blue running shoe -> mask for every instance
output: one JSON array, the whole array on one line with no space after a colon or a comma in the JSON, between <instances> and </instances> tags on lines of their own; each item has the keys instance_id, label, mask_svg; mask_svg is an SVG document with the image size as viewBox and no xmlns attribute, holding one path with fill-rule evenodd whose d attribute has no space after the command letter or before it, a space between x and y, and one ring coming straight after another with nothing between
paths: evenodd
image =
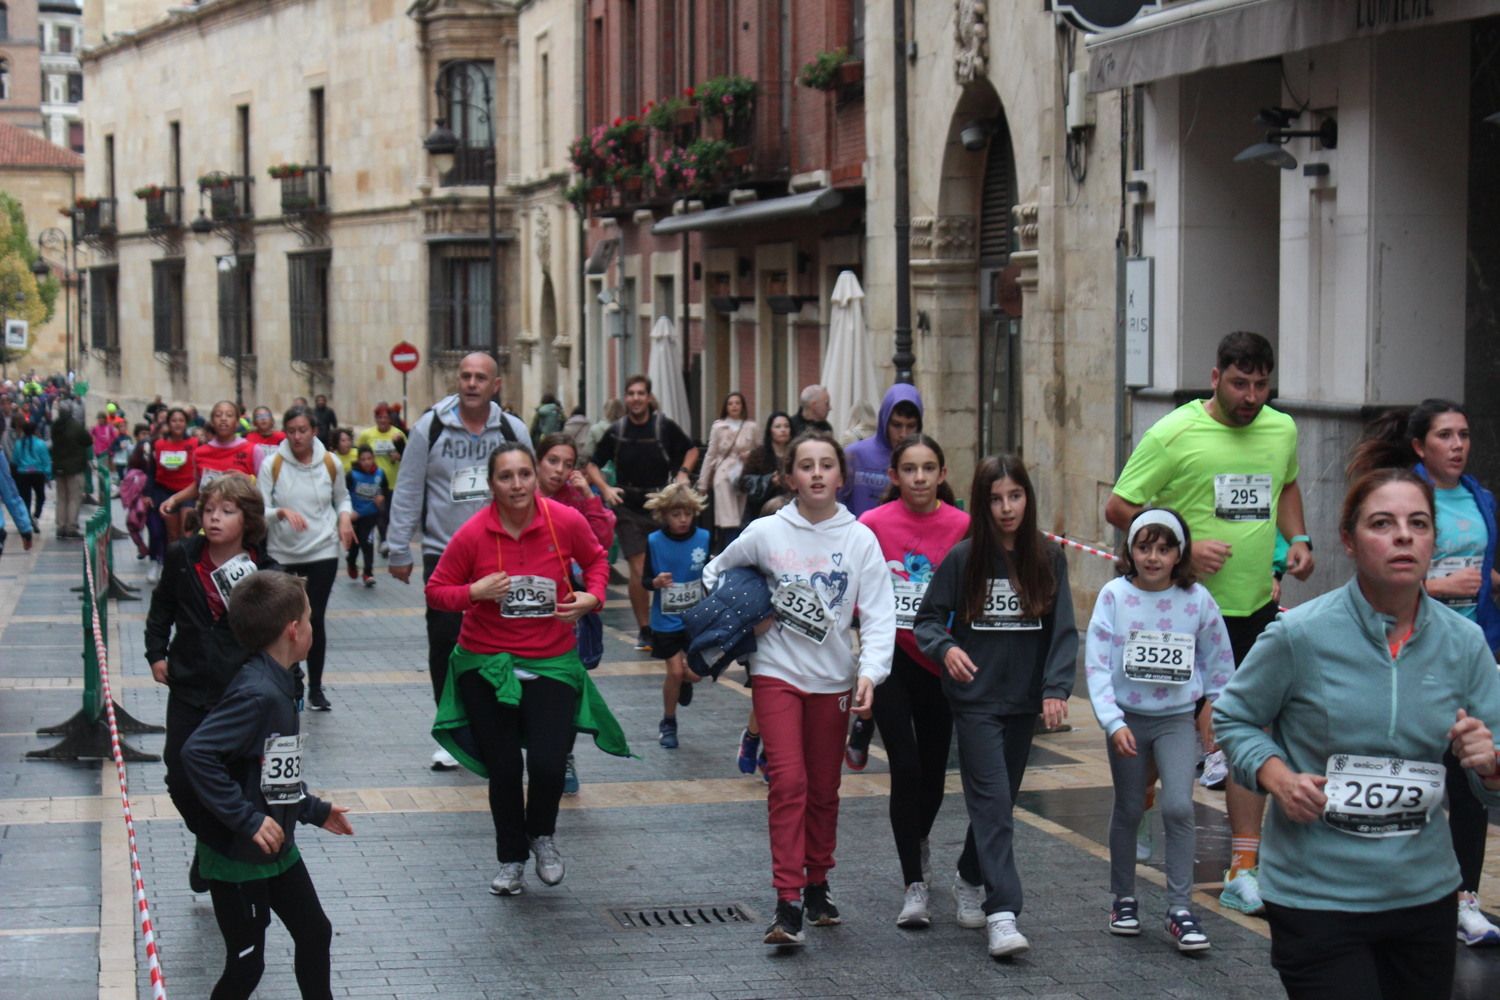
<instances>
[{"instance_id":1,"label":"blue running shoe","mask_svg":"<svg viewBox=\"0 0 1500 1000\"><path fill-rule=\"evenodd\" d=\"M757 763L760 747L760 738L758 734L752 736L746 728L742 732L737 761L739 771L746 775L753 775L757 769Z\"/></svg>"}]
</instances>

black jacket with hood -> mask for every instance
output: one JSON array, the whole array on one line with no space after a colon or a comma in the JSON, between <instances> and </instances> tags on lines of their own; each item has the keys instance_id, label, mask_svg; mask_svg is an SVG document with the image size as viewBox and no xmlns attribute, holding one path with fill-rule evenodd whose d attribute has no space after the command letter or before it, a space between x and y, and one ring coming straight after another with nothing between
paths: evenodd
<instances>
[{"instance_id":1,"label":"black jacket with hood","mask_svg":"<svg viewBox=\"0 0 1500 1000\"><path fill-rule=\"evenodd\" d=\"M268 738L298 735L304 678L300 667L285 668L263 652L248 659L226 689L220 701L188 739L182 750L183 765L195 794L216 819L234 832L234 840L225 854L233 860L266 864L285 858L293 848L296 822L320 826L327 821L333 805L312 795L303 781L301 801L294 803L270 805L261 790L261 765ZM275 820L284 832L284 842L276 857L266 855L252 839L267 816Z\"/></svg>"},{"instance_id":2,"label":"black jacket with hood","mask_svg":"<svg viewBox=\"0 0 1500 1000\"><path fill-rule=\"evenodd\" d=\"M214 620L197 568L208 539L197 533L169 546L161 579L153 591L145 630L145 654L148 664L166 658L168 665L168 682L172 695L201 710L213 707L250 653L234 638L225 615ZM279 568L259 546L245 547L259 570Z\"/></svg>"}]
</instances>

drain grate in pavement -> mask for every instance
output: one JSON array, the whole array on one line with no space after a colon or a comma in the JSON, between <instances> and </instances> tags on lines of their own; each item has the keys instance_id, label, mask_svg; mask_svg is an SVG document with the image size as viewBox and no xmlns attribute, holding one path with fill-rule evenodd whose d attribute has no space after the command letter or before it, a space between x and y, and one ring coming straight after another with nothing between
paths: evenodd
<instances>
[{"instance_id":1,"label":"drain grate in pavement","mask_svg":"<svg viewBox=\"0 0 1500 1000\"><path fill-rule=\"evenodd\" d=\"M750 922L754 917L743 904L732 902L665 906L660 905L613 907L607 910L608 915L620 929L629 930L688 928L705 928Z\"/></svg>"}]
</instances>

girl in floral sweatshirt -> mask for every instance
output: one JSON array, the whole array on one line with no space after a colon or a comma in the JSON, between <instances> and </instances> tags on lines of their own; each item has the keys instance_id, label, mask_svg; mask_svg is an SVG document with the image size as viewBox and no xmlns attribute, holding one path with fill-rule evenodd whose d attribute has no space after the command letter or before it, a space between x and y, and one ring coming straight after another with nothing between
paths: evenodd
<instances>
[{"instance_id":1,"label":"girl in floral sweatshirt","mask_svg":"<svg viewBox=\"0 0 1500 1000\"><path fill-rule=\"evenodd\" d=\"M1234 666L1228 635L1217 604L1205 588L1193 580L1190 567L1191 541L1187 525L1174 510L1150 507L1134 517L1127 534L1122 576L1107 583L1100 593L1087 632L1085 663L1093 711L1106 734L1115 794L1109 834L1113 903L1108 927L1113 934L1131 936L1141 933L1135 888L1136 834L1144 808L1153 760L1162 784L1161 805L1166 834L1167 928L1180 952L1202 951L1211 944L1188 907L1194 865L1195 835L1192 789L1200 744L1213 748L1210 710L1200 711L1195 732L1194 711L1200 700L1214 701L1228 682Z\"/></svg>"}]
</instances>

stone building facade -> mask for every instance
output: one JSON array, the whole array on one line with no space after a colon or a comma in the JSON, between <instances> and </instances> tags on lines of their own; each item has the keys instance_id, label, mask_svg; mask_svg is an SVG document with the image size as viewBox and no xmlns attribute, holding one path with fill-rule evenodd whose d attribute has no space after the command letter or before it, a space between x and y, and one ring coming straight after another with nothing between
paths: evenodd
<instances>
[{"instance_id":1,"label":"stone building facade","mask_svg":"<svg viewBox=\"0 0 1500 1000\"><path fill-rule=\"evenodd\" d=\"M72 206L81 184L84 164L80 156L19 127L0 123L0 190L19 201L33 245L45 233L42 255L61 284L51 319L31 329L32 341L30 351L18 364L44 374L67 371L70 361L78 365L78 333L82 328L68 221L58 214Z\"/></svg>"},{"instance_id":2,"label":"stone building facade","mask_svg":"<svg viewBox=\"0 0 1500 1000\"><path fill-rule=\"evenodd\" d=\"M41 51L37 0L15 0L0 7L0 121L39 133L42 125Z\"/></svg>"},{"instance_id":3,"label":"stone building facade","mask_svg":"<svg viewBox=\"0 0 1500 1000\"><path fill-rule=\"evenodd\" d=\"M517 10L497 0L375 0L354 4L333 0L207 0L192 9L138 3L103 12L84 60L88 101L86 192L101 208L78 217L79 236L91 251L88 309L91 379L105 391L131 400L156 394L204 405L222 397L282 407L294 396L326 393L346 423L367 424L376 401L401 399L403 378L388 364L391 348L403 339L419 346L422 362L409 379L409 407L418 411L450 390L458 359L469 350L491 351L508 364L505 400L519 410L535 400L516 350L529 336L520 236L537 195L519 156L521 81ZM461 140L451 170L441 174L421 142L441 117ZM494 171L499 298L491 298L488 182ZM569 267L560 259L551 265L561 282ZM552 245L567 247L565 230Z\"/></svg>"},{"instance_id":4,"label":"stone building facade","mask_svg":"<svg viewBox=\"0 0 1500 1000\"><path fill-rule=\"evenodd\" d=\"M676 328L692 411L683 426L701 437L717 416L727 391L741 390L757 420L774 410L796 410L799 388L820 381L830 318L829 296L840 270L865 275L866 115L862 0L790 3L785 0L748 0L732 5L694 0L590 0L586 5L586 140L597 150L619 136L621 165L600 160L577 176L588 217L584 309L587 345L586 379L590 401L620 395L625 376L648 369L653 324L667 316ZM796 82L802 66L842 48L842 74L818 90ZM728 113L700 98L731 79L742 81L743 95ZM665 159L696 151L724 160L692 177ZM671 119L631 126L654 107L669 110ZM621 179L620 165L646 175Z\"/></svg>"}]
</instances>

